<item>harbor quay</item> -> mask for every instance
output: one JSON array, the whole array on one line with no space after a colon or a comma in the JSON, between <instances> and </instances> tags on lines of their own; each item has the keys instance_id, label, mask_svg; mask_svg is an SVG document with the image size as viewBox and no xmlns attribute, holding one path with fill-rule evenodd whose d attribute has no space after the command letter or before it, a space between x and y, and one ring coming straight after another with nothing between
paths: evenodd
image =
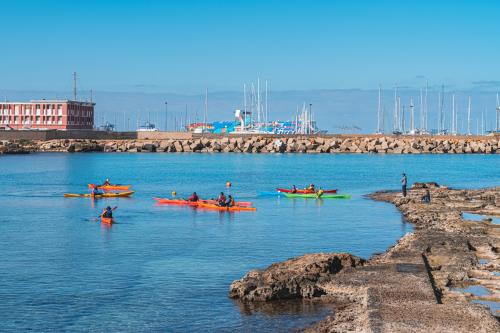
<instances>
[{"instance_id":1,"label":"harbor quay","mask_svg":"<svg viewBox=\"0 0 500 333\"><path fill-rule=\"evenodd\" d=\"M478 136L450 136L440 135L436 136L424 135L405 136L397 135L345 135L341 134L305 135L229 135L199 134L183 132L116 132L88 131L50 131L46 132L28 131L0 131L0 153L59 152L121 152L136 153L140 152L191 153L296 153L319 154L324 153L396 154L498 154L500 150L500 135Z\"/></svg>"}]
</instances>

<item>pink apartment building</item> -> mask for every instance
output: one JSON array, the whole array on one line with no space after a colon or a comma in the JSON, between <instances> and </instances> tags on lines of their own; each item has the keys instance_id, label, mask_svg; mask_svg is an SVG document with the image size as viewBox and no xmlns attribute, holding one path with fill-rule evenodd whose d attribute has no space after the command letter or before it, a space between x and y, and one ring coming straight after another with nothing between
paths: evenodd
<instances>
[{"instance_id":1,"label":"pink apartment building","mask_svg":"<svg viewBox=\"0 0 500 333\"><path fill-rule=\"evenodd\" d=\"M95 103L66 100L33 100L29 102L0 102L0 128L21 129L55 129L59 130L82 129L93 129L94 121L94 109Z\"/></svg>"}]
</instances>

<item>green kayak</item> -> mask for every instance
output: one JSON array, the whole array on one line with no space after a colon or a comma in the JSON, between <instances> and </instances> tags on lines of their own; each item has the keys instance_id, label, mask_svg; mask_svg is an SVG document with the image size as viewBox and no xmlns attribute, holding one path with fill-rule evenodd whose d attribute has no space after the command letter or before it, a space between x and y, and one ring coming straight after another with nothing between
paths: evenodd
<instances>
[{"instance_id":1,"label":"green kayak","mask_svg":"<svg viewBox=\"0 0 500 333\"><path fill-rule=\"evenodd\" d=\"M344 194L324 194L319 198L324 199L350 199L352 195ZM291 198L312 198L316 199L318 198L316 194L307 194L287 193L283 193L286 197Z\"/></svg>"}]
</instances>

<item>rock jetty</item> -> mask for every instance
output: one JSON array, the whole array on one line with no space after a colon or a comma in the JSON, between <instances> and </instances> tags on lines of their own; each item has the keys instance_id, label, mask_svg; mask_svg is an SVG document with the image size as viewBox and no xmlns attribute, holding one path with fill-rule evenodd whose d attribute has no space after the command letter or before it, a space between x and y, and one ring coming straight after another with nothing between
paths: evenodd
<instances>
[{"instance_id":1,"label":"rock jetty","mask_svg":"<svg viewBox=\"0 0 500 333\"><path fill-rule=\"evenodd\" d=\"M40 141L7 142L7 145L17 144L31 151L50 152L102 152L158 152L235 153L307 153L311 154L324 153L419 154L461 154L470 153L491 154L500 153L499 136L481 137L425 136L378 136L374 135L338 136L303 136L296 136L290 137L273 135L275 136L243 136L237 137L227 136L193 137L182 139L145 140L99 140L77 139L64 139Z\"/></svg>"},{"instance_id":2,"label":"rock jetty","mask_svg":"<svg viewBox=\"0 0 500 333\"><path fill-rule=\"evenodd\" d=\"M253 271L231 284L229 296L244 304L253 304L292 298L330 302L337 304L333 313L320 322L303 330L310 332L500 332L499 315L477 302L500 302L500 238L500 226L494 225L487 219L481 222L464 220L462 212L472 212L500 217L500 187L480 190L458 190L432 183L416 183L406 198L395 192L379 192L370 196L375 200L393 203L415 227L415 231L406 235L384 254L374 256L368 261L346 254L310 254L273 265L262 271ZM461 289L472 285L486 289L487 293L480 294ZM431 196L431 203L422 203L421 198L428 189ZM337 261L335 265L328 264Z\"/></svg>"}]
</instances>

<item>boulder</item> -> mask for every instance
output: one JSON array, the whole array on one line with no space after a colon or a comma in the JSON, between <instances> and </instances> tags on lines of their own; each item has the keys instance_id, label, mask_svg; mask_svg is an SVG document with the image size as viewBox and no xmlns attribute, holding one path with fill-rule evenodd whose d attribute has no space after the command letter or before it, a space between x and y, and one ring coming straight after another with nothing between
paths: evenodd
<instances>
[{"instance_id":1,"label":"boulder","mask_svg":"<svg viewBox=\"0 0 500 333\"><path fill-rule=\"evenodd\" d=\"M229 297L233 298L237 298L243 301L264 301L307 298L317 297L326 294L321 284L332 280L336 274L349 267L356 267L364 264L365 260L347 253L321 253L317 254L308 254L279 263L274 264L263 270L254 270L249 272L242 278L233 282L230 287Z\"/></svg>"}]
</instances>

